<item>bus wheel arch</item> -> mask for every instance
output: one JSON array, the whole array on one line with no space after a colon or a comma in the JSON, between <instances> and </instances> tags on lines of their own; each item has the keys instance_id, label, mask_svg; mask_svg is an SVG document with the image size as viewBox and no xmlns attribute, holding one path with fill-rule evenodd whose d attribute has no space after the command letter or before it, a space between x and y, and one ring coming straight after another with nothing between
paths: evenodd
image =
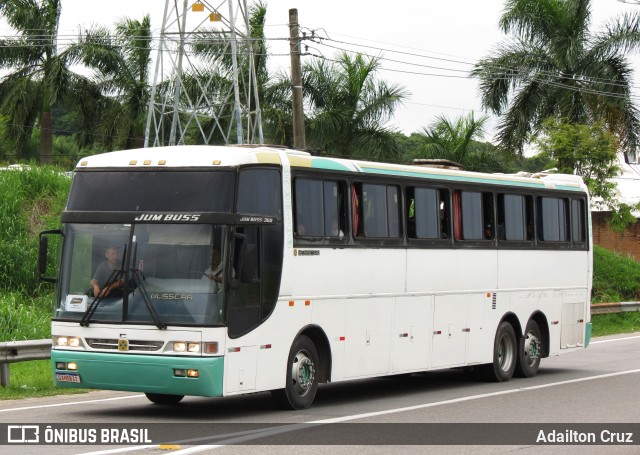
<instances>
[{"instance_id":1,"label":"bus wheel arch","mask_svg":"<svg viewBox=\"0 0 640 455\"><path fill-rule=\"evenodd\" d=\"M303 328L296 336L296 338L303 335L309 338L315 346L319 360L318 370L316 372L318 383L325 383L330 382L332 365L331 348L327 337L324 331L318 326L314 325L310 325Z\"/></svg>"}]
</instances>

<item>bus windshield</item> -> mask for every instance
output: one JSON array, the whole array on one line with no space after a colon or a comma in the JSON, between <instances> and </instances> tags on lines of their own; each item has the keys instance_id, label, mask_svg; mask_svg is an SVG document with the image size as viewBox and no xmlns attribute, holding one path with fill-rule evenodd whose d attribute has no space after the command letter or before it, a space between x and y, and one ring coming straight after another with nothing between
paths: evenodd
<instances>
[{"instance_id":1,"label":"bus windshield","mask_svg":"<svg viewBox=\"0 0 640 455\"><path fill-rule=\"evenodd\" d=\"M76 320L83 323L104 322L124 322L150 324L165 327L169 325L218 325L224 322L224 285L226 274L226 240L227 227L220 225L189 224L69 224L65 226L60 295L53 319Z\"/></svg>"}]
</instances>

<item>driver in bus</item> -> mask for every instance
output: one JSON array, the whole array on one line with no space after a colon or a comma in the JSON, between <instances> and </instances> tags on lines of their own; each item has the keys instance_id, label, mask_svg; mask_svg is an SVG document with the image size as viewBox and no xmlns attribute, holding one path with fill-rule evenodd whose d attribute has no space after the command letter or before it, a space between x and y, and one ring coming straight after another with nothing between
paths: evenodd
<instances>
[{"instance_id":1,"label":"driver in bus","mask_svg":"<svg viewBox=\"0 0 640 455\"><path fill-rule=\"evenodd\" d=\"M118 262L118 248L112 245L105 248L105 255L106 261L100 264L90 282L94 297L103 296L101 297L114 296L122 292L121 289L124 284L124 278L117 279L105 288L105 286L110 277L117 272Z\"/></svg>"}]
</instances>

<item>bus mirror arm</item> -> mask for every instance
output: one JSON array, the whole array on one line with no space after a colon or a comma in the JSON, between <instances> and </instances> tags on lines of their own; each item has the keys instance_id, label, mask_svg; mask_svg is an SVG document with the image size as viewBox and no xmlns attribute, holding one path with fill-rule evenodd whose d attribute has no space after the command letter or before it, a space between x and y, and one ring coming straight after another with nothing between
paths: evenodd
<instances>
[{"instance_id":1,"label":"bus mirror arm","mask_svg":"<svg viewBox=\"0 0 640 455\"><path fill-rule=\"evenodd\" d=\"M57 283L57 278L51 277L46 276L47 268L49 239L48 235L63 235L62 230L47 230L49 231L44 231L39 234L38 268L38 274L41 281L53 283Z\"/></svg>"}]
</instances>

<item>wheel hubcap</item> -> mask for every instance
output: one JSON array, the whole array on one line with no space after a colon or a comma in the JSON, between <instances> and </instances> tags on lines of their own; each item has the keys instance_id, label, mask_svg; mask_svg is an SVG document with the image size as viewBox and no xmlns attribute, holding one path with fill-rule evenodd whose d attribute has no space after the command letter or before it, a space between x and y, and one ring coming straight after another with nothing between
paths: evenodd
<instances>
[{"instance_id":1,"label":"wheel hubcap","mask_svg":"<svg viewBox=\"0 0 640 455\"><path fill-rule=\"evenodd\" d=\"M311 390L315 377L315 369L312 361L309 355L306 351L299 351L293 359L292 370L292 382L296 393L301 396L306 395Z\"/></svg>"},{"instance_id":2,"label":"wheel hubcap","mask_svg":"<svg viewBox=\"0 0 640 455\"><path fill-rule=\"evenodd\" d=\"M540 340L536 337L534 333L528 332L524 341L524 355L529 366L533 366L539 358L540 352Z\"/></svg>"}]
</instances>

